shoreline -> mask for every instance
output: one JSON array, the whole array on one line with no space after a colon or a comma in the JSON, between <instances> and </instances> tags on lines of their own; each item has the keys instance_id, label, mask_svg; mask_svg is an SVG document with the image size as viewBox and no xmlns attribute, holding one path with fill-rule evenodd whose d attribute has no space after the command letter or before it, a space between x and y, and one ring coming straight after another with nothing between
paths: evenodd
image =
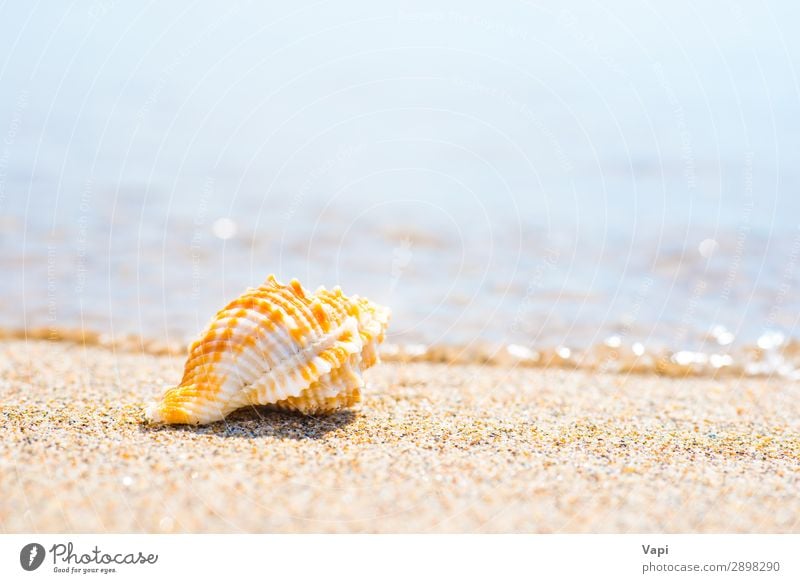
<instances>
[{"instance_id":1,"label":"shoreline","mask_svg":"<svg viewBox=\"0 0 800 583\"><path fill-rule=\"evenodd\" d=\"M385 363L365 373L369 385L359 408L315 419L251 408L236 413L223 422L203 427L154 427L143 424L143 406L180 375L184 356L140 354L63 342L1 340L0 345L0 423L4 432L0 455L0 532L741 532L764 533L800 531L800 382L759 378L668 378L651 375L623 375L569 369L418 363Z\"/></svg>"},{"instance_id":2,"label":"shoreline","mask_svg":"<svg viewBox=\"0 0 800 583\"><path fill-rule=\"evenodd\" d=\"M641 375L680 379L687 378L730 379L738 377L753 378L779 378L791 381L800 381L800 340L788 339L778 333L767 333L757 344L735 347L710 344L708 351L670 350L663 348L646 349L641 343L626 344L621 337L610 337L600 344L581 349L558 346L529 347L517 344L496 344L480 341L465 345L438 344L428 345L416 343L402 344L384 343L380 349L382 362L399 364L430 363L457 366L477 365L516 368L579 370L603 374ZM6 328L0 326L0 341L44 341L52 343L66 343L81 347L99 347L117 352L147 355L185 357L191 341L163 340L132 334L111 335L89 329L56 327Z\"/></svg>"}]
</instances>

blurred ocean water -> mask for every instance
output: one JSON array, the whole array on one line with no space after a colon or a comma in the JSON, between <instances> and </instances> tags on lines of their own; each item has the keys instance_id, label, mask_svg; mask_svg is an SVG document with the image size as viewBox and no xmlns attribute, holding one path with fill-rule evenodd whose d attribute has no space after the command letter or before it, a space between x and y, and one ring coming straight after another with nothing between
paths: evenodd
<instances>
[{"instance_id":1,"label":"blurred ocean water","mask_svg":"<svg viewBox=\"0 0 800 583\"><path fill-rule=\"evenodd\" d=\"M664 347L676 353L713 352L722 358L729 347L789 343L798 336L800 233L800 39L796 34L800 6L791 2L648 5L633 1L606 6L593 2L417 2L394 7L367 2L207 3L129 4L101 0L90 4L4 4L0 12L0 326L72 328L181 340L196 333L220 305L273 272L283 279L296 277L309 287L337 285L393 307L392 343L459 346L485 341L525 349L611 345Z\"/></svg>"}]
</instances>

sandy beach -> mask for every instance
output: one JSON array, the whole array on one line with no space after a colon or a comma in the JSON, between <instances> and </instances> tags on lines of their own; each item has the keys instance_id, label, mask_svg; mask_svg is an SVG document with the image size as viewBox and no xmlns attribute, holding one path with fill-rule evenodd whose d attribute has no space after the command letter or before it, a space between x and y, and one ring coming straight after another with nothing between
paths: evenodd
<instances>
[{"instance_id":1,"label":"sandy beach","mask_svg":"<svg viewBox=\"0 0 800 583\"><path fill-rule=\"evenodd\" d=\"M253 409L240 411L222 423L197 428L151 427L143 424L143 406L180 375L183 358L122 352L61 342L11 340L0 342L0 531L9 532L800 532L800 383L761 379L671 379L642 375L606 375L580 371L390 363L368 371L369 388L359 409L318 419Z\"/></svg>"}]
</instances>

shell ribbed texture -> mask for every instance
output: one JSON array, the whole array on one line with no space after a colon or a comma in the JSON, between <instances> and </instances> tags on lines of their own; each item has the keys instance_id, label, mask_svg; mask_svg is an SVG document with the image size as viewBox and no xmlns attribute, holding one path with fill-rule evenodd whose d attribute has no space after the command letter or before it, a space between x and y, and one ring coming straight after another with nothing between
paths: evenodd
<instances>
[{"instance_id":1,"label":"shell ribbed texture","mask_svg":"<svg viewBox=\"0 0 800 583\"><path fill-rule=\"evenodd\" d=\"M249 405L271 405L279 409L314 414L329 412L358 403L363 383L361 372L378 361L378 345L383 341L390 314L389 310L357 296L346 297L338 287L330 291L322 288L310 295L296 279L284 286L271 275L262 286L250 289L219 311L197 341L190 346L182 380L178 386L168 389L161 400L149 406L146 413L149 421L161 423L202 424L220 420L234 410Z\"/></svg>"}]
</instances>

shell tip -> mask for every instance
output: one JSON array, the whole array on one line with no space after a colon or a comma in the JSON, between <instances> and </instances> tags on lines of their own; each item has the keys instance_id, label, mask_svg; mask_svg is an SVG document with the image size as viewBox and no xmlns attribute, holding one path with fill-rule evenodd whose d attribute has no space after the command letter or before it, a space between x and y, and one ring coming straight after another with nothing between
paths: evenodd
<instances>
[{"instance_id":1,"label":"shell tip","mask_svg":"<svg viewBox=\"0 0 800 583\"><path fill-rule=\"evenodd\" d=\"M163 418L160 411L159 402L155 401L147 405L144 412L146 421L153 424L163 423Z\"/></svg>"}]
</instances>

